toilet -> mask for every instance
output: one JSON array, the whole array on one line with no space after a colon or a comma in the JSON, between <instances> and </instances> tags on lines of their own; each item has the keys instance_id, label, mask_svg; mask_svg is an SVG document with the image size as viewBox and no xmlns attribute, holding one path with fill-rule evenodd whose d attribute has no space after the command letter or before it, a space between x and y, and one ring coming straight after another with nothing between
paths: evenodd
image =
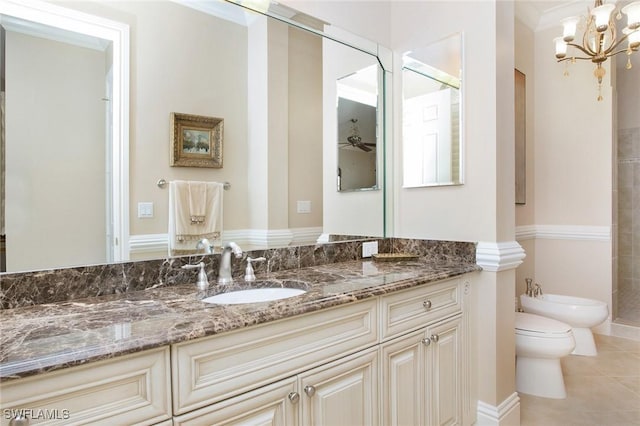
<instances>
[{"instance_id":1,"label":"toilet","mask_svg":"<svg viewBox=\"0 0 640 426\"><path fill-rule=\"evenodd\" d=\"M561 399L566 398L566 393L561 366L560 358L569 355L575 346L575 342L571 326L560 321L529 313L516 312L515 323L516 345L516 388L518 392L546 398Z\"/></svg>"},{"instance_id":2,"label":"toilet","mask_svg":"<svg viewBox=\"0 0 640 426\"><path fill-rule=\"evenodd\" d=\"M606 303L598 300L554 294L545 294L533 297L522 294L520 298L521 306L525 312L535 314L554 319L566 323L572 327L576 345L572 354L586 356L597 356L597 350L591 328L604 322L608 316L608 307Z\"/></svg>"}]
</instances>

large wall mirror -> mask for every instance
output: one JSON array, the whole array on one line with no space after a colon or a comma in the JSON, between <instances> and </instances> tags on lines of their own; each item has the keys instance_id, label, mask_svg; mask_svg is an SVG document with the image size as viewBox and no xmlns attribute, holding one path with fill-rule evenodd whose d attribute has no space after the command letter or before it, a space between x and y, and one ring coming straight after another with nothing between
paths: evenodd
<instances>
[{"instance_id":1,"label":"large wall mirror","mask_svg":"<svg viewBox=\"0 0 640 426\"><path fill-rule=\"evenodd\" d=\"M344 32L275 2L262 14L227 1L158 1L29 2L31 8L68 11L49 20L32 21L18 10L27 6L16 0L0 0L0 22L2 26L4 125L2 168L4 188L2 215L4 222L6 271L10 272L165 257L167 253L168 189L159 181L186 180L225 182L222 240L238 242L245 249L272 248L328 240L327 235L384 236L384 209L382 191L353 191L340 196L335 184L339 167L335 141L342 125L338 123L337 93L345 75L370 67L374 97L385 96L380 82L385 72L377 53L385 48L368 42L360 46ZM169 166L171 113L199 115L224 119L223 168L173 167ZM379 99L367 101L374 107L373 136L368 135L368 118L351 117L374 154L373 166L375 181L368 187L380 187L382 140L378 137L385 122Z\"/></svg>"},{"instance_id":2,"label":"large wall mirror","mask_svg":"<svg viewBox=\"0 0 640 426\"><path fill-rule=\"evenodd\" d=\"M463 184L463 169L462 86L462 34L455 34L442 40L404 54L402 69L402 112L403 188L415 187L453 185Z\"/></svg>"}]
</instances>

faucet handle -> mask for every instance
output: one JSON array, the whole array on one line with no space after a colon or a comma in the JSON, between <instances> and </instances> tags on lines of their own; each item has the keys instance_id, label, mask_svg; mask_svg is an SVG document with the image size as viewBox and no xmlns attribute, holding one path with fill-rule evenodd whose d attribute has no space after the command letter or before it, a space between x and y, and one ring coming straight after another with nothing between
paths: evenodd
<instances>
[{"instance_id":1,"label":"faucet handle","mask_svg":"<svg viewBox=\"0 0 640 426\"><path fill-rule=\"evenodd\" d=\"M205 271L204 267L205 265L203 261L199 263L194 265L190 264L184 265L183 264L182 269L186 269L186 270L199 268L197 283L196 283L198 290L203 291L208 289L209 285L208 278Z\"/></svg>"},{"instance_id":2,"label":"faucet handle","mask_svg":"<svg viewBox=\"0 0 640 426\"><path fill-rule=\"evenodd\" d=\"M535 283L534 293L534 297L542 296L543 294L541 286L537 283Z\"/></svg>"},{"instance_id":3,"label":"faucet handle","mask_svg":"<svg viewBox=\"0 0 640 426\"><path fill-rule=\"evenodd\" d=\"M253 258L252 258L248 256L246 260L247 260L247 266L245 270L245 273L244 280L249 282L257 280L256 279L255 274L253 269L252 262L256 262L265 261L266 259L265 257Z\"/></svg>"}]
</instances>

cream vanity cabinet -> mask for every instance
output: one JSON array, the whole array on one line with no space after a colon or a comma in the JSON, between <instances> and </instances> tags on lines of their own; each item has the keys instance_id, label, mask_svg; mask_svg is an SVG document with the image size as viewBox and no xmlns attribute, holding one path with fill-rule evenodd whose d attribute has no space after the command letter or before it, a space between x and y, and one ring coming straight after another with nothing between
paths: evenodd
<instances>
[{"instance_id":1,"label":"cream vanity cabinet","mask_svg":"<svg viewBox=\"0 0 640 426\"><path fill-rule=\"evenodd\" d=\"M465 398L463 394L463 376L468 370L463 328L464 320L462 309L463 284L458 280L450 280L426 288L414 289L389 295L382 299L383 333L385 337L380 349L382 387L381 391L382 425L452 425L463 424L463 410Z\"/></svg>"},{"instance_id":2,"label":"cream vanity cabinet","mask_svg":"<svg viewBox=\"0 0 640 426\"><path fill-rule=\"evenodd\" d=\"M175 418L174 425L264 425L285 426L308 425L378 425L378 377L377 348L372 348L283 380Z\"/></svg>"},{"instance_id":3,"label":"cream vanity cabinet","mask_svg":"<svg viewBox=\"0 0 640 426\"><path fill-rule=\"evenodd\" d=\"M464 284L461 279L453 279L390 294L351 304L172 346L175 425L384 425L403 424L414 425L463 424L463 375L467 374L465 350L463 303Z\"/></svg>"},{"instance_id":4,"label":"cream vanity cabinet","mask_svg":"<svg viewBox=\"0 0 640 426\"><path fill-rule=\"evenodd\" d=\"M172 345L172 358L174 425L243 424L284 425L345 424L373 425L378 424L378 300L373 298L367 300L184 343Z\"/></svg>"},{"instance_id":5,"label":"cream vanity cabinet","mask_svg":"<svg viewBox=\"0 0 640 426\"><path fill-rule=\"evenodd\" d=\"M28 424L77 424L96 425L137 424L142 425L171 424L171 399L169 349L164 347L66 369L6 382L1 385L2 425L8 425L17 412L30 419Z\"/></svg>"}]
</instances>

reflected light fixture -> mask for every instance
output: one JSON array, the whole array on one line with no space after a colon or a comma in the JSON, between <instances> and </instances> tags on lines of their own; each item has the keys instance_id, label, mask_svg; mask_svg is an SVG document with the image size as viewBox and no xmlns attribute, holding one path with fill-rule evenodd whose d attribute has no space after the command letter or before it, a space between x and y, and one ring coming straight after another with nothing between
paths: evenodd
<instances>
[{"instance_id":1,"label":"reflected light fixture","mask_svg":"<svg viewBox=\"0 0 640 426\"><path fill-rule=\"evenodd\" d=\"M587 18L575 16L561 20L563 27L563 35L554 39L555 47L555 55L558 62L569 61L574 64L578 60L589 60L596 65L594 75L598 81L598 101L602 101L602 80L606 72L602 65L609 57L625 52L628 56L626 68L631 70L631 55L640 49L640 0L630 3L618 10L615 4L606 3L602 0L595 0L594 7L590 10ZM627 18L627 25L618 34L615 21L622 18L623 13ZM578 29L583 29L582 44L573 43ZM578 56L572 55L567 57L567 51L569 46L578 50ZM627 41L627 46L623 45L623 41ZM565 70L565 76L569 72Z\"/></svg>"}]
</instances>

